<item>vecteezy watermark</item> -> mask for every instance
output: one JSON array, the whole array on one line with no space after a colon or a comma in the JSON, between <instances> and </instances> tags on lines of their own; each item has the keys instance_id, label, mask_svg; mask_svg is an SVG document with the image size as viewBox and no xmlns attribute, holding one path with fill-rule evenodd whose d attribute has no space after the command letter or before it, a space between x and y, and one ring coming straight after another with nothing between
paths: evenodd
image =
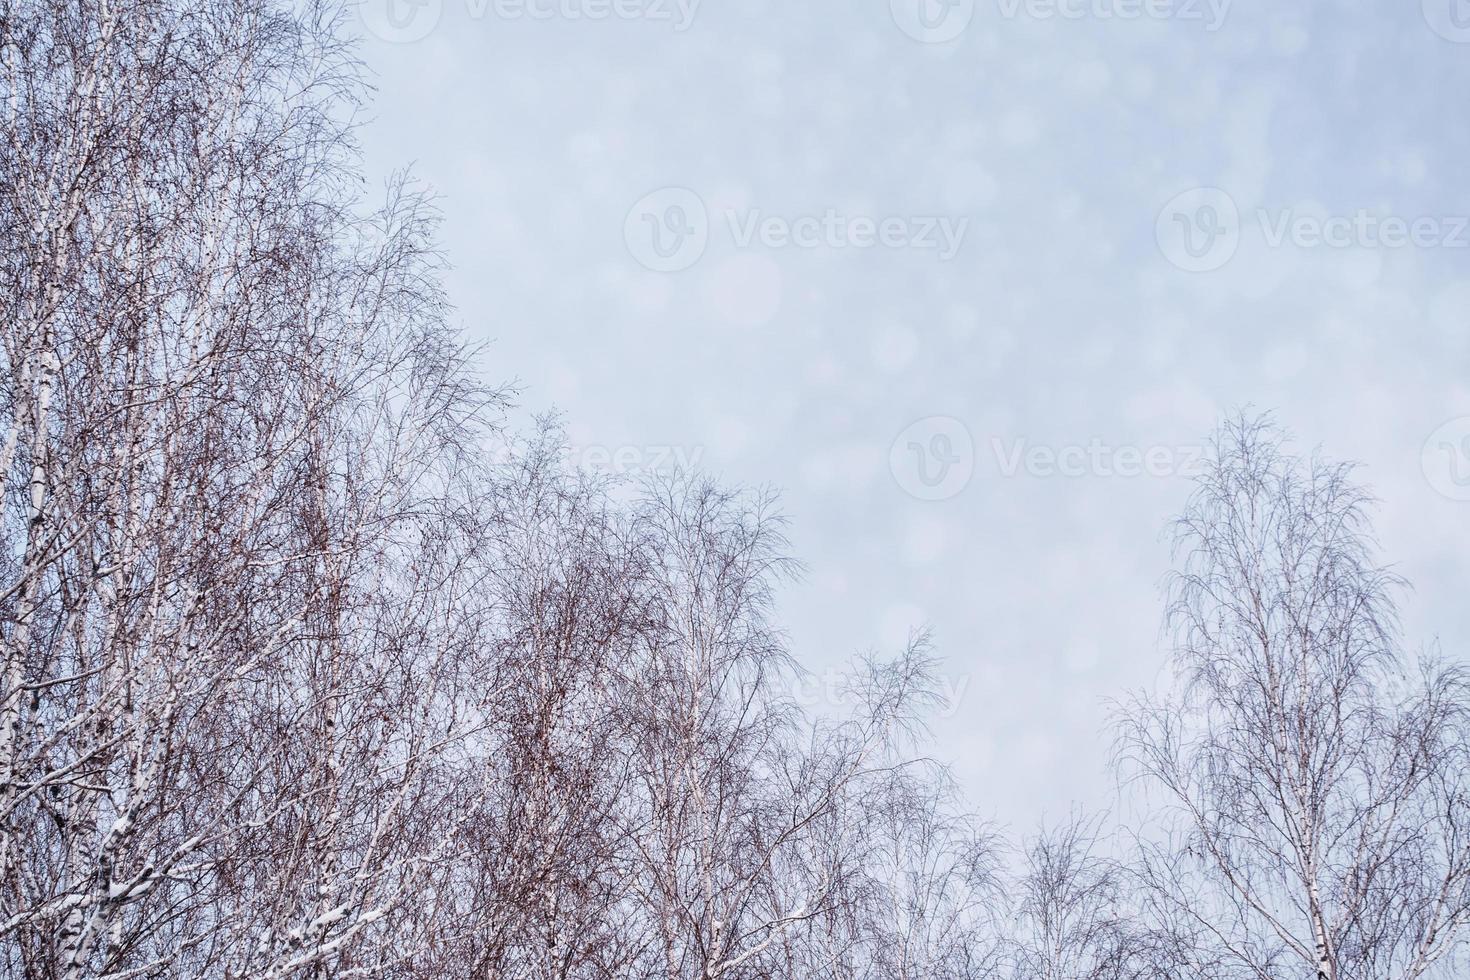
<instances>
[{"instance_id":1,"label":"vecteezy watermark","mask_svg":"<svg viewBox=\"0 0 1470 980\"><path fill-rule=\"evenodd\" d=\"M927 43L942 43L958 38L966 29L974 16L975 0L890 0L890 11L895 24L906 34L916 40Z\"/></svg>"},{"instance_id":2,"label":"vecteezy watermark","mask_svg":"<svg viewBox=\"0 0 1470 980\"><path fill-rule=\"evenodd\" d=\"M1060 20L1135 21L1139 20L1197 22L1208 32L1218 31L1227 20L1233 0L992 0L1000 18L1010 21L1025 19L1041 21ZM924 43L944 43L959 37L969 26L975 15L975 0L890 0L890 12L895 23L908 36Z\"/></svg>"},{"instance_id":3,"label":"vecteezy watermark","mask_svg":"<svg viewBox=\"0 0 1470 980\"><path fill-rule=\"evenodd\" d=\"M1162 208L1157 218L1155 229L1156 240L1163 255L1176 266L1189 272L1207 272L1223 267L1233 256L1239 245L1240 233L1240 218L1235 202L1225 191L1211 186L1189 190L1175 196Z\"/></svg>"},{"instance_id":4,"label":"vecteezy watermark","mask_svg":"<svg viewBox=\"0 0 1470 980\"><path fill-rule=\"evenodd\" d=\"M1096 437L1086 443L1057 446L1034 444L1023 438L1009 440L994 436L991 446L1000 475L1006 479L1024 475L1037 478L1061 477L1066 478L1095 477L1128 479L1142 477L1195 477L1203 474L1207 450L1202 446L1140 445L1111 445Z\"/></svg>"},{"instance_id":5,"label":"vecteezy watermark","mask_svg":"<svg viewBox=\"0 0 1470 980\"><path fill-rule=\"evenodd\" d=\"M759 208L728 208L719 214L732 245L737 249L829 249L833 250L885 248L935 252L939 261L949 261L960 251L970 222L966 216L849 214L833 208L798 214L769 214ZM693 265L703 255L713 228L708 209L700 195L686 188L669 186L646 195L633 205L624 220L624 238L630 254L643 266L659 272L681 271Z\"/></svg>"},{"instance_id":6,"label":"vecteezy watermark","mask_svg":"<svg viewBox=\"0 0 1470 980\"><path fill-rule=\"evenodd\" d=\"M704 253L709 237L708 213L703 201L696 193L685 188L667 187L649 193L635 203L626 216L624 226L624 239L631 255L641 264L655 272L676 272L692 266Z\"/></svg>"},{"instance_id":7,"label":"vecteezy watermark","mask_svg":"<svg viewBox=\"0 0 1470 980\"><path fill-rule=\"evenodd\" d=\"M1440 427L1425 442L1422 454L1423 472L1430 486L1441 495L1455 501L1470 502L1470 415L1451 420Z\"/></svg>"},{"instance_id":8,"label":"vecteezy watermark","mask_svg":"<svg viewBox=\"0 0 1470 980\"><path fill-rule=\"evenodd\" d=\"M633 445L611 446L595 444L583 446L562 446L562 463L565 471L588 473L597 476L630 477L691 472L699 466L704 454L704 446L662 445Z\"/></svg>"},{"instance_id":9,"label":"vecteezy watermark","mask_svg":"<svg viewBox=\"0 0 1470 980\"><path fill-rule=\"evenodd\" d=\"M1443 38L1456 43L1470 43L1470 0L1421 0L1421 7L1424 18L1430 29Z\"/></svg>"},{"instance_id":10,"label":"vecteezy watermark","mask_svg":"<svg viewBox=\"0 0 1470 980\"><path fill-rule=\"evenodd\" d=\"M1233 0L995 0L1003 19L1014 20L1022 17L1038 20L1097 20L1136 21L1141 20L1197 22L1208 32L1218 31L1227 19Z\"/></svg>"},{"instance_id":11,"label":"vecteezy watermark","mask_svg":"<svg viewBox=\"0 0 1470 980\"><path fill-rule=\"evenodd\" d=\"M931 416L916 421L901 431L891 444L889 458L890 471L899 487L911 496L924 501L940 501L954 497L964 490L973 476L975 463L974 441L969 430L959 419L948 416Z\"/></svg>"},{"instance_id":12,"label":"vecteezy watermark","mask_svg":"<svg viewBox=\"0 0 1470 980\"><path fill-rule=\"evenodd\" d=\"M819 674L802 674L792 678L792 699L800 706L806 708L849 708L861 705L864 700L861 689L854 685L852 676L831 668ZM958 714L973 679L968 675L953 677L937 676L935 691L943 703L935 712L940 719L949 719Z\"/></svg>"},{"instance_id":13,"label":"vecteezy watermark","mask_svg":"<svg viewBox=\"0 0 1470 980\"><path fill-rule=\"evenodd\" d=\"M685 32L692 24L702 0L457 0L463 3L469 20L480 21L488 18L503 21L642 21L670 24L675 32ZM357 9L364 28L375 37L390 43L411 43L425 39L442 20L445 0L358 0Z\"/></svg>"},{"instance_id":14,"label":"vecteezy watermark","mask_svg":"<svg viewBox=\"0 0 1470 980\"><path fill-rule=\"evenodd\" d=\"M1294 213L1289 209L1273 212L1261 208L1258 213L1265 242L1273 248L1289 243L1300 248L1326 247L1331 248L1470 248L1470 216L1426 215L1409 218L1392 215L1379 215L1365 209L1359 209L1350 215L1322 216Z\"/></svg>"},{"instance_id":15,"label":"vecteezy watermark","mask_svg":"<svg viewBox=\"0 0 1470 980\"><path fill-rule=\"evenodd\" d=\"M1029 478L1196 478L1207 468L1207 450L1203 445L1114 444L1095 436L1086 442L1055 445L1033 443L1029 439L992 436L989 441L995 472L1001 479ZM917 499L931 501L947 500L961 493L970 483L977 467L975 445L970 430L961 420L948 416L930 416L907 426L892 443L889 456L890 471L899 487Z\"/></svg>"},{"instance_id":16,"label":"vecteezy watermark","mask_svg":"<svg viewBox=\"0 0 1470 980\"><path fill-rule=\"evenodd\" d=\"M368 34L389 43L406 44L424 40L437 26L443 15L443 0L362 0L356 7L357 14Z\"/></svg>"},{"instance_id":17,"label":"vecteezy watermark","mask_svg":"<svg viewBox=\"0 0 1470 980\"><path fill-rule=\"evenodd\" d=\"M1289 207L1276 209L1258 208L1253 212L1257 232L1265 246L1274 249L1289 245L1301 249L1397 249L1406 247L1456 249L1470 248L1470 216L1440 215L1399 216L1360 208L1350 213L1333 215ZM1238 250L1243 231L1241 215L1233 197L1217 187L1190 189L1171 199L1157 215L1155 235L1162 254L1174 265L1189 272L1212 272L1226 265Z\"/></svg>"},{"instance_id":18,"label":"vecteezy watermark","mask_svg":"<svg viewBox=\"0 0 1470 980\"><path fill-rule=\"evenodd\" d=\"M757 208L742 212L730 210L725 215L736 248L749 248L755 241L765 248L838 249L879 247L893 249L936 250L939 261L949 261L959 252L969 223L969 217L927 215L875 217L864 215L847 215L829 207L821 213L791 216L767 215Z\"/></svg>"}]
</instances>

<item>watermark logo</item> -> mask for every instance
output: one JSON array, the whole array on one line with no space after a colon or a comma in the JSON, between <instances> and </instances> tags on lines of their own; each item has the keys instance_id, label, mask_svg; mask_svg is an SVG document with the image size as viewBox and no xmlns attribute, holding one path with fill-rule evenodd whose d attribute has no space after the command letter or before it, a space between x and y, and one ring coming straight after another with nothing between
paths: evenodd
<instances>
[{"instance_id":1,"label":"watermark logo","mask_svg":"<svg viewBox=\"0 0 1470 980\"><path fill-rule=\"evenodd\" d=\"M889 456L890 471L899 487L916 499L928 501L942 501L956 496L966 488L973 477L975 461L974 443L970 432L961 420L947 416L931 416L917 421L903 430L892 443Z\"/></svg>"},{"instance_id":2,"label":"watermark logo","mask_svg":"<svg viewBox=\"0 0 1470 980\"><path fill-rule=\"evenodd\" d=\"M954 40L966 30L974 16L975 0L890 0L890 12L895 23L907 36L924 43L942 43Z\"/></svg>"},{"instance_id":3,"label":"watermark logo","mask_svg":"<svg viewBox=\"0 0 1470 980\"><path fill-rule=\"evenodd\" d=\"M1071 478L1092 477L1129 479L1143 477L1159 478L1200 476L1205 470L1206 452L1204 446L1130 445L1111 445L1095 437L1087 443L1058 446L1031 444L1027 438L1008 440L997 437L990 441L1000 475L1006 479L1024 475L1036 478Z\"/></svg>"},{"instance_id":4,"label":"watermark logo","mask_svg":"<svg viewBox=\"0 0 1470 980\"><path fill-rule=\"evenodd\" d=\"M1155 232L1160 251L1175 267L1192 272L1210 272L1225 266L1237 252L1245 225L1253 223L1253 232L1267 248L1277 249L1289 246L1299 249L1463 249L1470 248L1470 216L1444 215L1400 216L1359 208L1349 213L1324 214L1313 208L1256 208L1245 223L1233 198L1221 189L1212 187L1189 190L1168 201L1157 217Z\"/></svg>"},{"instance_id":5,"label":"watermark logo","mask_svg":"<svg viewBox=\"0 0 1470 980\"><path fill-rule=\"evenodd\" d=\"M767 215L759 209L725 212L725 219L736 248L745 249L757 243L768 249L791 247L806 249L867 249L875 247L935 252L940 262L950 261L959 252L969 225L969 218L931 215L873 217L866 215L848 215L828 207L821 214Z\"/></svg>"},{"instance_id":6,"label":"watermark logo","mask_svg":"<svg viewBox=\"0 0 1470 980\"><path fill-rule=\"evenodd\" d=\"M1095 436L1085 443L1053 444L1034 443L1027 438L990 437L989 444L995 474L1001 479L1102 478L1106 479L1169 478L1196 479L1208 469L1208 453L1205 445L1111 443ZM916 499L936 501L952 498L969 486L978 464L973 436L963 422L950 416L932 416L911 424L894 440L889 453L890 468L897 484ZM1466 478L1470 481L1470 441L1466 441Z\"/></svg>"},{"instance_id":7,"label":"watermark logo","mask_svg":"<svg viewBox=\"0 0 1470 980\"><path fill-rule=\"evenodd\" d=\"M464 0L466 17L475 23L490 18L504 22L534 21L603 22L613 20L670 23L675 32L685 32L692 24L702 0ZM425 39L438 25L442 17L444 0L358 0L358 14L366 31L388 43L412 43Z\"/></svg>"},{"instance_id":8,"label":"watermark logo","mask_svg":"<svg viewBox=\"0 0 1470 980\"><path fill-rule=\"evenodd\" d=\"M638 201L627 214L624 227L625 241L631 255L648 269L660 272L676 272L691 267L704 254L709 234L709 219L703 200L694 192L685 188L669 187L652 192Z\"/></svg>"},{"instance_id":9,"label":"watermark logo","mask_svg":"<svg viewBox=\"0 0 1470 980\"><path fill-rule=\"evenodd\" d=\"M562 465L567 473L582 472L597 476L628 477L663 475L694 472L699 466L704 456L704 446L664 445L628 445L614 446L594 444L590 445L570 445L562 448Z\"/></svg>"},{"instance_id":10,"label":"watermark logo","mask_svg":"<svg viewBox=\"0 0 1470 980\"><path fill-rule=\"evenodd\" d=\"M1234 0L993 0L998 17L1009 22L1022 19L1040 21L1174 21L1200 24L1206 32L1220 31L1227 19ZM890 9L894 22L909 37L925 43L944 43L954 40L968 28L975 15L975 0L890 0Z\"/></svg>"},{"instance_id":11,"label":"watermark logo","mask_svg":"<svg viewBox=\"0 0 1470 980\"><path fill-rule=\"evenodd\" d=\"M734 249L868 250L876 248L934 252L941 263L953 259L962 247L969 225L968 216L847 214L834 208L795 214L770 214L759 208L727 208L712 221L704 201L692 190L670 187L645 195L627 214L623 232L631 255L641 264L654 271L669 272L685 270L701 258L714 228L722 228Z\"/></svg>"},{"instance_id":12,"label":"watermark logo","mask_svg":"<svg viewBox=\"0 0 1470 980\"><path fill-rule=\"evenodd\" d=\"M1157 217L1155 231L1157 243L1163 255L1175 266L1190 272L1209 272L1223 267L1234 255L1240 242L1240 216L1234 200L1222 189L1211 187L1191 189L1175 196L1163 208Z\"/></svg>"},{"instance_id":13,"label":"watermark logo","mask_svg":"<svg viewBox=\"0 0 1470 980\"><path fill-rule=\"evenodd\" d=\"M850 709L860 707L865 703L864 693L849 674L830 668L819 674L799 674L791 678L791 697L796 704L806 709ZM941 700L934 713L938 718L945 720L955 717L962 708L972 682L970 674L951 676L942 674L936 678L935 692Z\"/></svg>"},{"instance_id":14,"label":"watermark logo","mask_svg":"<svg viewBox=\"0 0 1470 980\"><path fill-rule=\"evenodd\" d=\"M1455 43L1470 43L1470 0L1422 0L1421 8L1425 21L1436 34L1445 39Z\"/></svg>"},{"instance_id":15,"label":"watermark logo","mask_svg":"<svg viewBox=\"0 0 1470 980\"><path fill-rule=\"evenodd\" d=\"M1440 495L1455 501L1470 502L1470 415L1449 421L1434 432L1425 443L1422 454L1423 472L1430 486Z\"/></svg>"},{"instance_id":16,"label":"watermark logo","mask_svg":"<svg viewBox=\"0 0 1470 980\"><path fill-rule=\"evenodd\" d=\"M612 20L669 23L675 32L683 33L691 26L702 0L466 0L470 17L476 20L483 18L488 10L496 19L508 21L526 20L547 21L551 20L600 22Z\"/></svg>"},{"instance_id":17,"label":"watermark logo","mask_svg":"<svg viewBox=\"0 0 1470 980\"><path fill-rule=\"evenodd\" d=\"M1287 243L1299 248L1366 249L1431 248L1470 248L1470 217L1425 215L1409 218L1393 215L1380 215L1366 209L1359 209L1350 214L1326 216L1296 213L1289 208L1274 212L1260 208L1257 213L1265 242L1269 247L1278 248Z\"/></svg>"},{"instance_id":18,"label":"watermark logo","mask_svg":"<svg viewBox=\"0 0 1470 980\"><path fill-rule=\"evenodd\" d=\"M1135 21L1144 20L1200 23L1207 32L1219 31L1227 19L1233 0L997 0L1002 18L1013 20L1023 16L1035 20L1062 20Z\"/></svg>"},{"instance_id":19,"label":"watermark logo","mask_svg":"<svg viewBox=\"0 0 1470 980\"><path fill-rule=\"evenodd\" d=\"M443 0L360 0L356 7L365 31L386 43L403 44L421 41L433 31L440 21L443 11Z\"/></svg>"}]
</instances>

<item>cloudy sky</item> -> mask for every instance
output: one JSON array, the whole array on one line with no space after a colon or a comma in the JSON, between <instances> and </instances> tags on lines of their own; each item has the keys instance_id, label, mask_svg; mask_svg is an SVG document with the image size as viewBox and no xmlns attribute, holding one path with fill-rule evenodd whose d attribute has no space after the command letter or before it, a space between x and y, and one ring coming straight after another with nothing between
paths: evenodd
<instances>
[{"instance_id":1,"label":"cloudy sky","mask_svg":"<svg viewBox=\"0 0 1470 980\"><path fill-rule=\"evenodd\" d=\"M1470 656L1470 243L1470 134L1455 109L1470 88L1470 1L1357 4L1268 0L370 0L357 15L379 94L364 139L374 180L406 164L440 195L453 301L492 378L519 380L526 409L563 411L576 464L624 471L693 463L732 482L780 487L806 574L782 599L794 652L817 676L863 650L894 648L915 625L932 625L956 708L935 723L934 755L956 767L977 810L1023 827L1073 804L1110 805L1106 698L1155 682L1163 662L1160 581L1171 561L1162 529L1183 501L1204 438L1223 414L1247 405L1274 410L1302 446L1357 460L1378 497L1384 554L1417 586L1403 603L1407 643Z\"/></svg>"}]
</instances>

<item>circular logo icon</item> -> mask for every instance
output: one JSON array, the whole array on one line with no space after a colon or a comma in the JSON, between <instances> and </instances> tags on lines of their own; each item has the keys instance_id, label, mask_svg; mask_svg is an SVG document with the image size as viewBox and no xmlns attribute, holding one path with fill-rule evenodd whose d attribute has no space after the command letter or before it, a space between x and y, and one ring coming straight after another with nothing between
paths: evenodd
<instances>
[{"instance_id":1,"label":"circular logo icon","mask_svg":"<svg viewBox=\"0 0 1470 980\"><path fill-rule=\"evenodd\" d=\"M1455 43L1470 43L1470 0L1422 0L1422 10L1425 21L1433 31L1441 37Z\"/></svg>"},{"instance_id":2,"label":"circular logo icon","mask_svg":"<svg viewBox=\"0 0 1470 980\"><path fill-rule=\"evenodd\" d=\"M387 43L400 44L417 42L428 36L438 24L443 11L443 0L360 0L357 4L358 15L368 33Z\"/></svg>"},{"instance_id":3,"label":"circular logo icon","mask_svg":"<svg viewBox=\"0 0 1470 980\"><path fill-rule=\"evenodd\" d=\"M1240 220L1237 206L1229 194L1219 188L1208 187L1193 189L1177 195L1164 206L1156 220L1156 239L1163 256L1178 268L1191 272L1207 272L1222 268L1234 255L1240 242Z\"/></svg>"},{"instance_id":4,"label":"circular logo icon","mask_svg":"<svg viewBox=\"0 0 1470 980\"><path fill-rule=\"evenodd\" d=\"M890 449L889 461L891 473L899 487L917 500L940 501L954 497L966 488L973 476L975 461L974 443L968 428L958 419L947 416L931 416L917 421L906 428L896 437Z\"/></svg>"},{"instance_id":5,"label":"circular logo icon","mask_svg":"<svg viewBox=\"0 0 1470 980\"><path fill-rule=\"evenodd\" d=\"M685 188L669 187L652 192L641 199L631 208L625 220L624 237L629 252L639 263L651 270L661 272L676 272L691 267L703 254L708 240L709 224L704 201L694 192Z\"/></svg>"},{"instance_id":6,"label":"circular logo icon","mask_svg":"<svg viewBox=\"0 0 1470 980\"><path fill-rule=\"evenodd\" d=\"M965 31L974 16L975 0L890 0L890 10L894 21L903 32L915 40L926 43L944 43L955 39Z\"/></svg>"},{"instance_id":7,"label":"circular logo icon","mask_svg":"<svg viewBox=\"0 0 1470 980\"><path fill-rule=\"evenodd\" d=\"M1470 416L1450 420L1434 432L1424 444L1422 456L1423 472L1430 486L1441 495L1455 501L1470 502Z\"/></svg>"}]
</instances>

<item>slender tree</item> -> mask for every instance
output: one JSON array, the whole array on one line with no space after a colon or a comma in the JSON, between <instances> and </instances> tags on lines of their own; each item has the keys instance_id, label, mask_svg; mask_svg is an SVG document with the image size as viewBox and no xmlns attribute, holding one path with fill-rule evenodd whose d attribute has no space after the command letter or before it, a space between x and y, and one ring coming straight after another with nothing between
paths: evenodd
<instances>
[{"instance_id":1,"label":"slender tree","mask_svg":"<svg viewBox=\"0 0 1470 980\"><path fill-rule=\"evenodd\" d=\"M1102 834L1103 819L1074 812L1058 826L1044 827L1024 843L1014 911L1014 976L1042 980L1163 980L1169 974L1158 970L1150 936L1134 919L1125 859L1118 856L1113 842Z\"/></svg>"},{"instance_id":2,"label":"slender tree","mask_svg":"<svg viewBox=\"0 0 1470 980\"><path fill-rule=\"evenodd\" d=\"M456 841L447 747L481 723L461 706L487 700L481 681L457 669L485 629L473 574L483 515L473 450L498 397L471 378L435 283L431 212L401 183L380 209L359 209L350 162L355 72L329 15L251 3L27 2L0 6L0 228L0 415L3 419L3 661L0 690L0 960L7 976L280 976L305 972L385 969L411 947L409 915Z\"/></svg>"},{"instance_id":3,"label":"slender tree","mask_svg":"<svg viewBox=\"0 0 1470 980\"><path fill-rule=\"evenodd\" d=\"M1395 596L1402 583L1376 562L1365 492L1354 484L1350 466L1290 455L1269 420L1236 419L1219 432L1214 459L1176 528L1181 567L1172 582L1176 692L1137 699L1126 712L1121 743L1123 762L1162 805L1158 820L1139 835L1141 893L1176 973L1214 978L1307 976L1323 980L1402 980L1453 975L1470 919L1470 779L1466 679L1460 668L1404 655L1397 638Z\"/></svg>"}]
</instances>

